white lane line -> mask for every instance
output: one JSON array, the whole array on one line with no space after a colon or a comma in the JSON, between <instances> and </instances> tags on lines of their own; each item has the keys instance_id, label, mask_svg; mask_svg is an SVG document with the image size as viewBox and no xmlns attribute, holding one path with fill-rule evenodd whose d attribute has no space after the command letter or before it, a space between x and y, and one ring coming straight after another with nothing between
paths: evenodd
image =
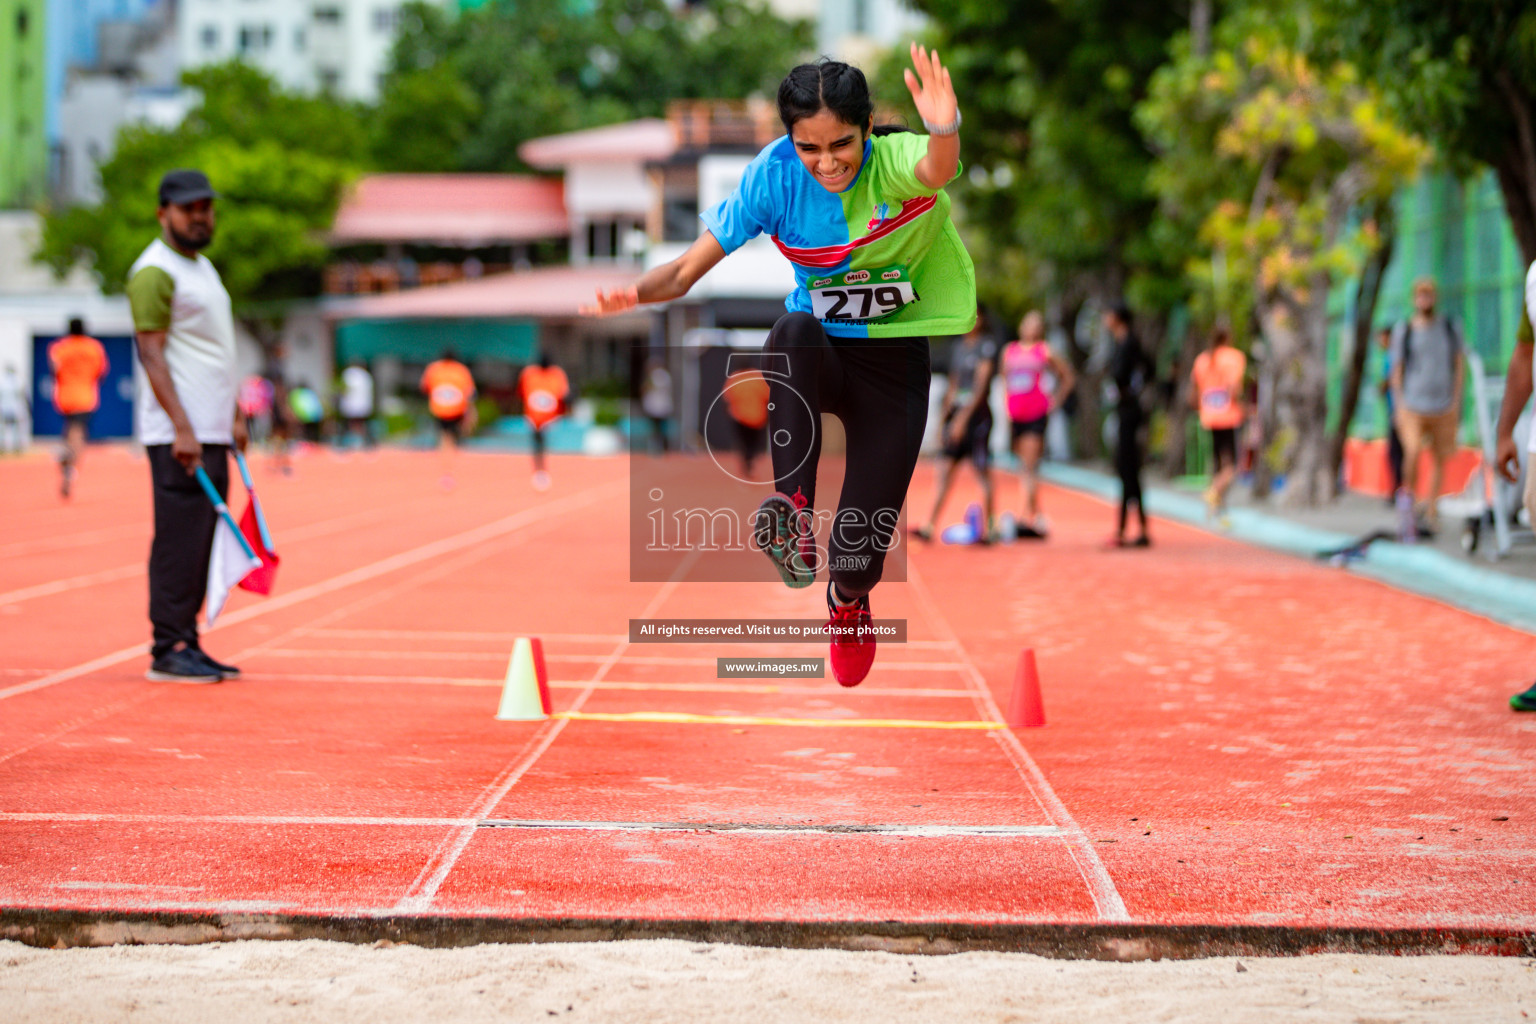
<instances>
[{"instance_id":1,"label":"white lane line","mask_svg":"<svg viewBox=\"0 0 1536 1024\"><path fill-rule=\"evenodd\" d=\"M147 573L147 563L142 559L131 564L26 587L0 594L0 605L16 604L33 599L143 576ZM363 522L385 518L398 513L398 509L391 508L357 513L318 522L307 526L284 530L282 538L285 545L334 534L359 525Z\"/></svg>"},{"instance_id":2,"label":"white lane line","mask_svg":"<svg viewBox=\"0 0 1536 1024\"><path fill-rule=\"evenodd\" d=\"M479 652L402 649L393 650L314 648L270 648L263 651L263 657L395 661L420 659L424 660L505 663L509 656L509 651L489 651ZM716 666L717 658L725 655L701 657L630 656L624 659L624 665L701 666ZM952 672L964 669L963 662L903 662L882 662L882 671L891 670L942 672ZM588 663L605 659L606 654L553 654L545 652L546 663ZM814 657L823 654L821 646L814 646L815 654L809 654L801 647L801 656ZM753 648L753 656L768 657L757 648Z\"/></svg>"},{"instance_id":3,"label":"white lane line","mask_svg":"<svg viewBox=\"0 0 1536 1024\"><path fill-rule=\"evenodd\" d=\"M424 912L430 909L441 887L476 833L478 827L465 827L444 841L394 908L395 912ZM568 717L547 722L518 758L482 792L481 798L469 813L476 820L485 819L550 746L570 722ZM598 668L567 711L579 711L596 690L596 686L630 646L627 636L620 639L608 657ZM698 558L696 551L681 562L670 581L662 586L646 607L641 617L651 614L673 593Z\"/></svg>"},{"instance_id":4,"label":"white lane line","mask_svg":"<svg viewBox=\"0 0 1536 1024\"><path fill-rule=\"evenodd\" d=\"M1113 922L1128 922L1132 919L1110 875L1086 834L1068 811L1012 729L1000 729L992 733L1051 821L1061 828L1069 853L1086 885L1101 920ZM984 716L998 722L1006 721L981 675L924 583L916 567L909 562L908 573L914 592L926 615L939 631L954 639L956 649L967 665L966 676L974 689Z\"/></svg>"},{"instance_id":5,"label":"white lane line","mask_svg":"<svg viewBox=\"0 0 1536 1024\"><path fill-rule=\"evenodd\" d=\"M84 545L108 540L129 539L144 536L145 525L137 523L132 525L106 528L61 536L55 536L32 541L14 542L0 547L0 558L9 558L58 550L72 550Z\"/></svg>"},{"instance_id":6,"label":"white lane line","mask_svg":"<svg viewBox=\"0 0 1536 1024\"><path fill-rule=\"evenodd\" d=\"M622 485L605 485L537 508L524 510L504 518L378 561L278 597L222 615L211 632L254 619L371 579L493 539L535 523L592 503L609 491L619 490ZM132 658L145 656L148 644L140 643L23 684L0 689L0 700L39 690L119 664Z\"/></svg>"},{"instance_id":7,"label":"white lane line","mask_svg":"<svg viewBox=\"0 0 1536 1024\"><path fill-rule=\"evenodd\" d=\"M0 605L15 604L40 597L49 596L74 590L122 580L144 575L148 569L142 560L133 564L57 580L6 592L0 594Z\"/></svg>"},{"instance_id":8,"label":"white lane line","mask_svg":"<svg viewBox=\"0 0 1536 1024\"><path fill-rule=\"evenodd\" d=\"M881 823L877 824L849 823L791 824L715 821L624 821L533 819L451 818L419 816L313 815L291 814L154 814L63 812L0 812L0 823L107 824L183 826L206 825L333 827L455 828L598 832L701 832L747 835L825 835L849 837L894 836L929 838L975 837L1006 838L1060 838L1061 830L1053 825L1021 826ZM107 883L87 883L93 888Z\"/></svg>"},{"instance_id":9,"label":"white lane line","mask_svg":"<svg viewBox=\"0 0 1536 1024\"><path fill-rule=\"evenodd\" d=\"M1005 838L1060 838L1061 830L1053 825L1031 826L904 825L824 824L820 825L722 822L676 822L508 820L486 819L478 823L480 828L544 831L636 832L651 833L680 832L702 832L750 835L893 836L927 838L976 837Z\"/></svg>"},{"instance_id":10,"label":"white lane line","mask_svg":"<svg viewBox=\"0 0 1536 1024\"><path fill-rule=\"evenodd\" d=\"M597 690L649 692L685 692L764 695L800 695L850 697L876 697L883 699L911 697L950 698L971 700L975 697L970 689L861 687L834 691L825 685L752 684L727 682L711 683L607 681L596 683L579 680L551 680L549 684L554 689L582 689L590 686ZM487 688L504 687L504 680L478 677L367 675L319 675L304 673L274 673L253 671L247 674L252 681L273 682L367 684L434 685Z\"/></svg>"}]
</instances>

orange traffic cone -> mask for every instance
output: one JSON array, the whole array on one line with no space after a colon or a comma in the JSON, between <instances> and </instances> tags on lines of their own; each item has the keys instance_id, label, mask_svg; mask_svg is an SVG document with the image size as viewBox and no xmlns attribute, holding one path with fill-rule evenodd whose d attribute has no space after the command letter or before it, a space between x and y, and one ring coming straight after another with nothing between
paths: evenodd
<instances>
[{"instance_id":1,"label":"orange traffic cone","mask_svg":"<svg viewBox=\"0 0 1536 1024\"><path fill-rule=\"evenodd\" d=\"M1010 727L1038 727L1046 724L1035 657L1032 649L1024 648L1020 655L1006 721Z\"/></svg>"},{"instance_id":2,"label":"orange traffic cone","mask_svg":"<svg viewBox=\"0 0 1536 1024\"><path fill-rule=\"evenodd\" d=\"M501 702L496 716L497 720L525 721L542 720L551 713L548 679L540 638L518 638L515 642L507 672Z\"/></svg>"}]
</instances>

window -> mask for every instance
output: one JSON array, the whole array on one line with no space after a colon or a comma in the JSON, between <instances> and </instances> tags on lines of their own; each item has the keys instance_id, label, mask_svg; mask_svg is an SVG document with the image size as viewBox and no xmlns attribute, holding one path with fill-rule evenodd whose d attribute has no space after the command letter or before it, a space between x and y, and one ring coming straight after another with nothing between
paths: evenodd
<instances>
[{"instance_id":1,"label":"window","mask_svg":"<svg viewBox=\"0 0 1536 1024\"><path fill-rule=\"evenodd\" d=\"M374 30L383 33L394 33L399 21L399 8L385 7L375 8L373 14Z\"/></svg>"},{"instance_id":2,"label":"window","mask_svg":"<svg viewBox=\"0 0 1536 1024\"><path fill-rule=\"evenodd\" d=\"M321 88L324 92L333 93L338 89L340 82L340 73L334 69L321 69L319 73L319 79Z\"/></svg>"},{"instance_id":3,"label":"window","mask_svg":"<svg viewBox=\"0 0 1536 1024\"><path fill-rule=\"evenodd\" d=\"M202 28L200 35L202 48L206 51L211 51L217 48L219 39L218 27L211 25L207 25Z\"/></svg>"},{"instance_id":4,"label":"window","mask_svg":"<svg viewBox=\"0 0 1536 1024\"><path fill-rule=\"evenodd\" d=\"M241 28L239 34L239 52L243 54L261 52L270 48L273 36L273 31L271 25L246 25Z\"/></svg>"},{"instance_id":5,"label":"window","mask_svg":"<svg viewBox=\"0 0 1536 1024\"><path fill-rule=\"evenodd\" d=\"M306 47L306 33L304 27L300 26L295 29L294 36L294 50L300 53L304 52Z\"/></svg>"},{"instance_id":6,"label":"window","mask_svg":"<svg viewBox=\"0 0 1536 1024\"><path fill-rule=\"evenodd\" d=\"M314 21L321 24L338 25L342 22L342 10L338 7L325 6L327 7L315 7L314 12Z\"/></svg>"},{"instance_id":7,"label":"window","mask_svg":"<svg viewBox=\"0 0 1536 1024\"><path fill-rule=\"evenodd\" d=\"M16 17L16 33L18 37L23 38L28 34L30 20L29 11L24 7L18 9Z\"/></svg>"},{"instance_id":8,"label":"window","mask_svg":"<svg viewBox=\"0 0 1536 1024\"><path fill-rule=\"evenodd\" d=\"M853 0L852 20L854 33L860 35L867 34L869 29L868 7L867 0Z\"/></svg>"}]
</instances>

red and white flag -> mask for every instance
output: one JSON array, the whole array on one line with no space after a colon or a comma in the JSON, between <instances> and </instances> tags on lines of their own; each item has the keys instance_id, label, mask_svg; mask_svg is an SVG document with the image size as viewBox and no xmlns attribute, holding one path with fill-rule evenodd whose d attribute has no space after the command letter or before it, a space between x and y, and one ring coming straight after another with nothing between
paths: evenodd
<instances>
[{"instance_id":1,"label":"red and white flag","mask_svg":"<svg viewBox=\"0 0 1536 1024\"><path fill-rule=\"evenodd\" d=\"M226 513L218 517L210 560L206 594L206 622L212 627L226 603L230 590L263 565L262 560L254 555L253 550L233 528L232 521Z\"/></svg>"},{"instance_id":2,"label":"red and white flag","mask_svg":"<svg viewBox=\"0 0 1536 1024\"><path fill-rule=\"evenodd\" d=\"M274 587L276 573L280 560L273 546L258 499L254 491L250 491L247 506L240 520L241 532L260 561L260 566L248 574L238 585L243 589L263 595L269 595Z\"/></svg>"}]
</instances>

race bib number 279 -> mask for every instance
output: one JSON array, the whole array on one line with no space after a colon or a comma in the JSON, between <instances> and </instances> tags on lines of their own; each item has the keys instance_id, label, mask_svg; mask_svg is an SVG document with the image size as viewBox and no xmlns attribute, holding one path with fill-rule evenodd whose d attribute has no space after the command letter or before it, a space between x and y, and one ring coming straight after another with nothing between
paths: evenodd
<instances>
[{"instance_id":1,"label":"race bib number 279","mask_svg":"<svg viewBox=\"0 0 1536 1024\"><path fill-rule=\"evenodd\" d=\"M833 276L813 278L807 282L813 313L818 319L857 322L867 322L889 317L917 297L904 267L897 266L874 270L856 270Z\"/></svg>"}]
</instances>

